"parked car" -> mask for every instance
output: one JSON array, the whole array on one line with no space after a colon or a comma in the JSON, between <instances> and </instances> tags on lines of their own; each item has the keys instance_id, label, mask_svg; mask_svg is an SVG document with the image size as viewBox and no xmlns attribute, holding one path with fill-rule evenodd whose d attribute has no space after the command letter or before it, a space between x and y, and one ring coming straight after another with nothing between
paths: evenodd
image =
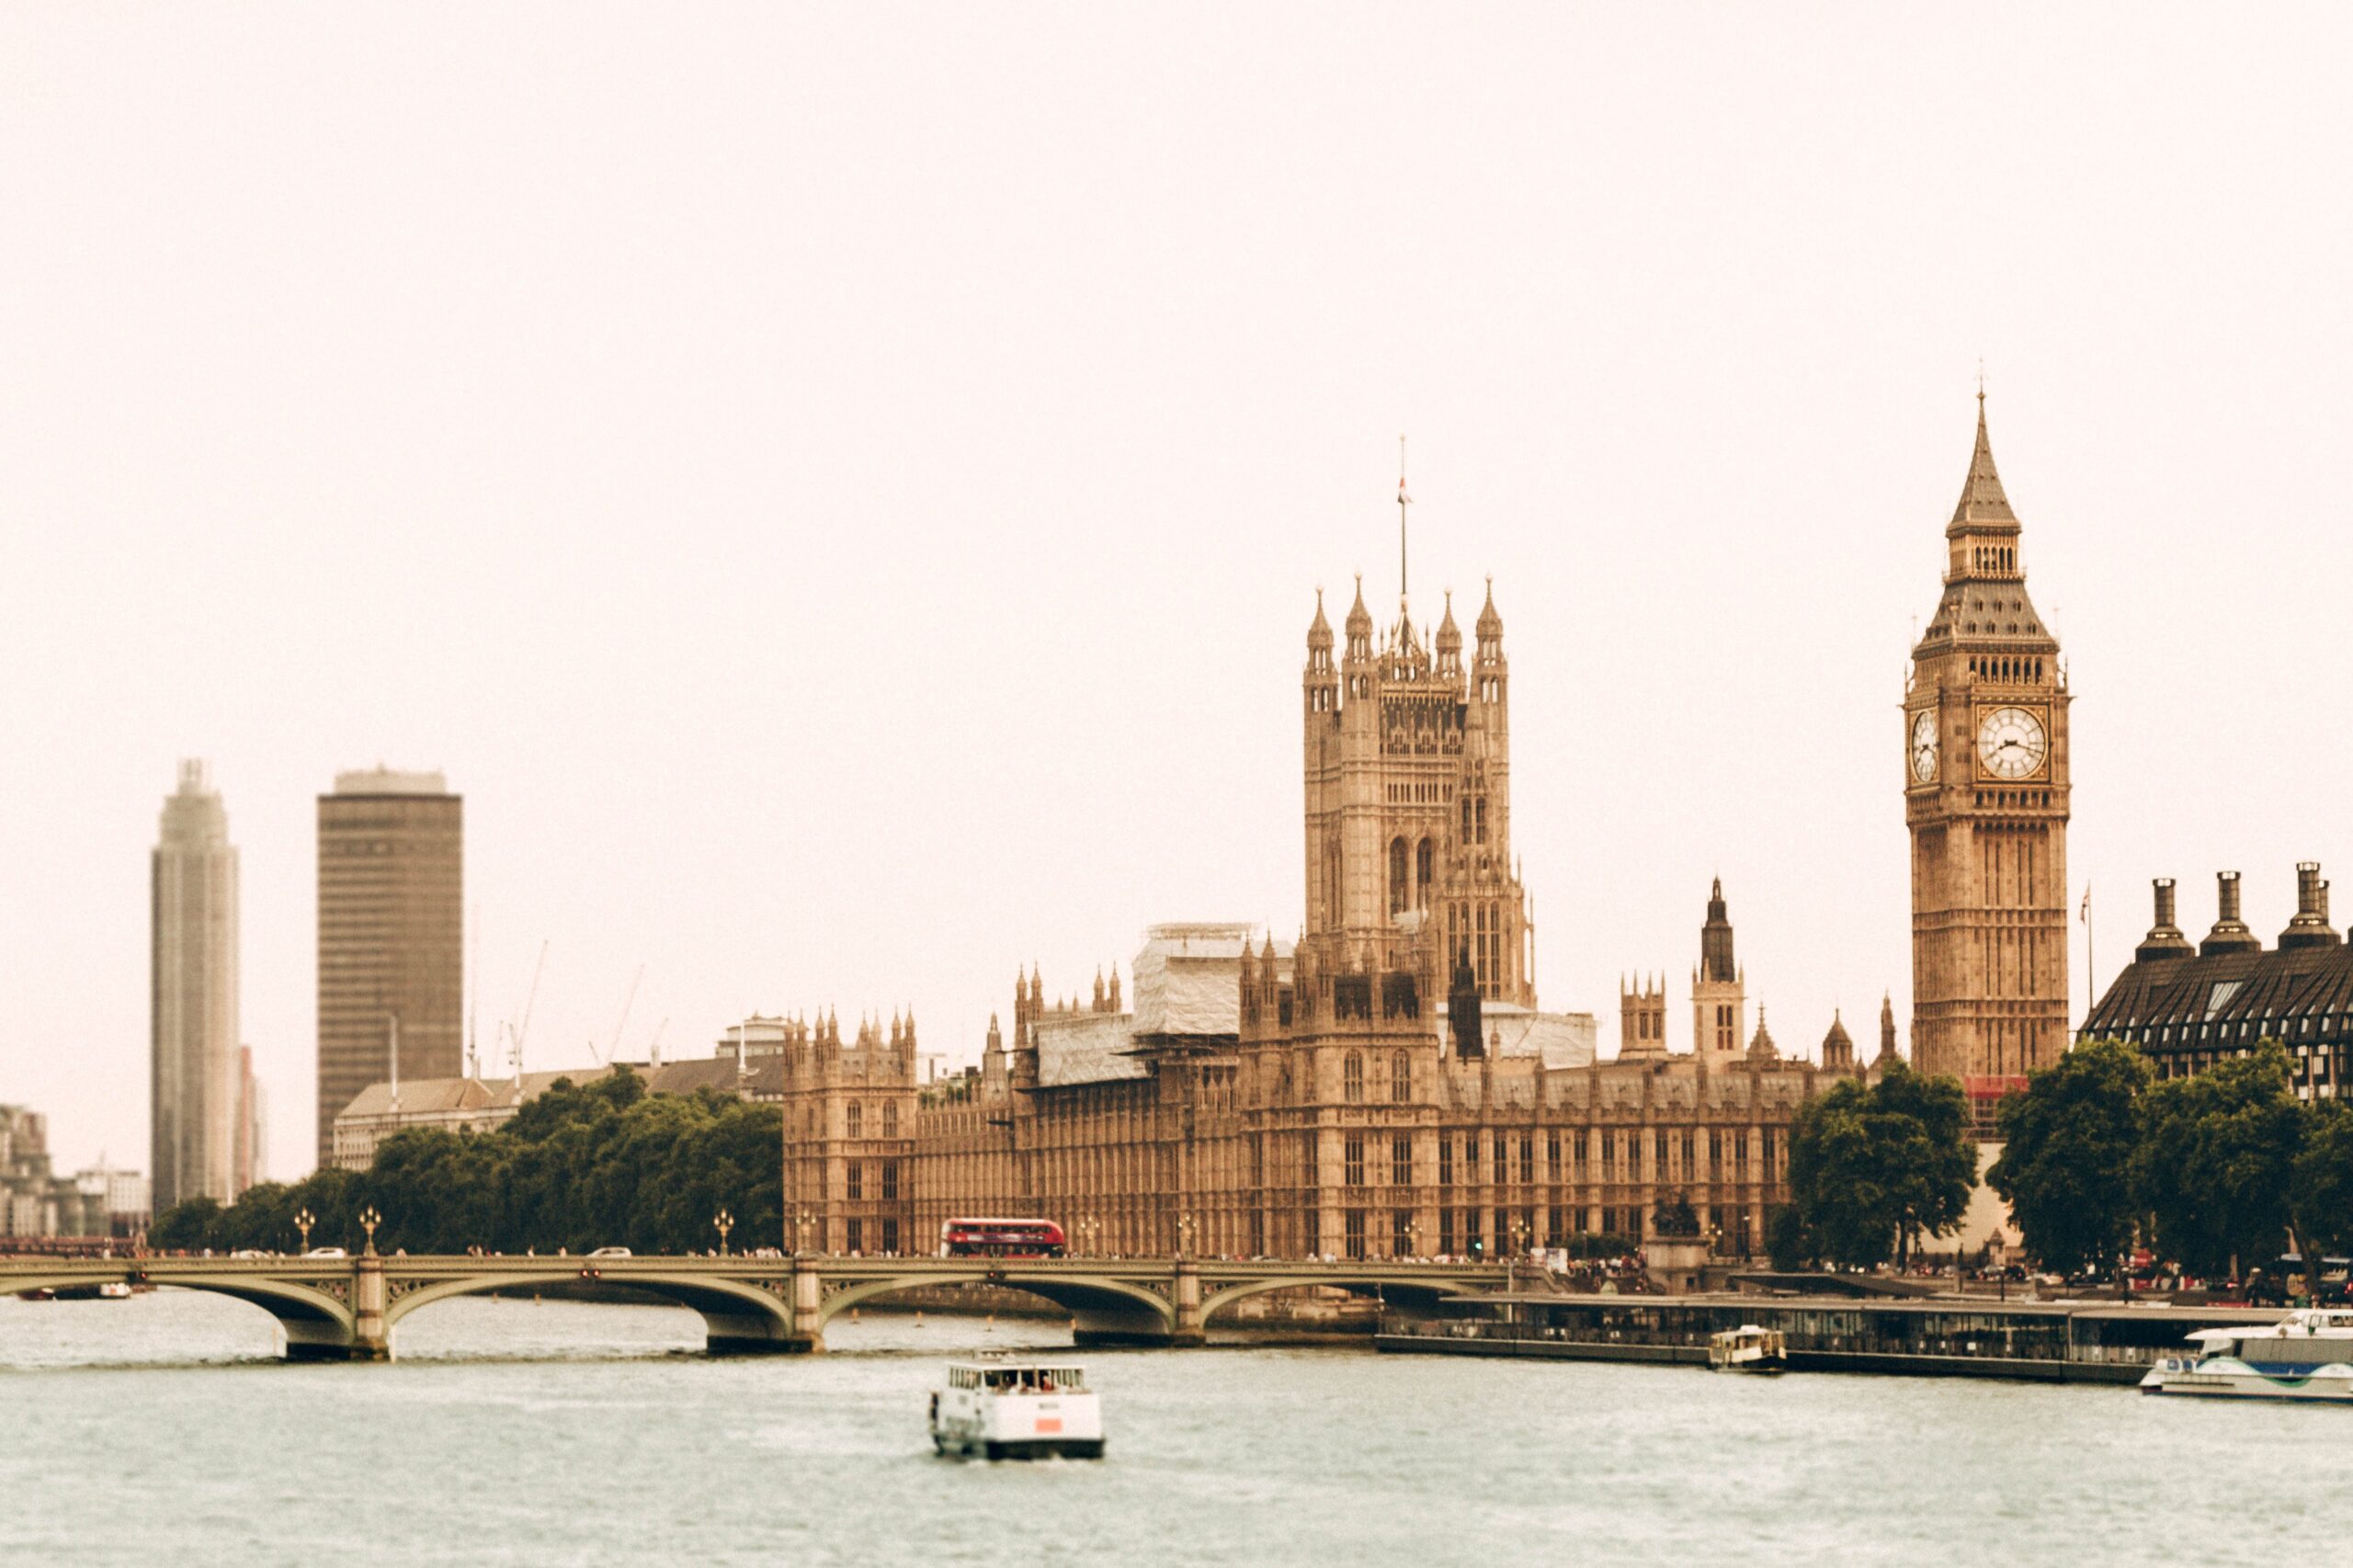
<instances>
[{"instance_id":1,"label":"parked car","mask_svg":"<svg viewBox=\"0 0 2353 1568\"><path fill-rule=\"evenodd\" d=\"M628 1258L633 1256L631 1250L625 1246L603 1246L593 1250L586 1256L592 1258Z\"/></svg>"},{"instance_id":2,"label":"parked car","mask_svg":"<svg viewBox=\"0 0 2353 1568\"><path fill-rule=\"evenodd\" d=\"M347 1258L347 1250L340 1246L320 1246L309 1249L302 1255L309 1258L335 1259Z\"/></svg>"}]
</instances>

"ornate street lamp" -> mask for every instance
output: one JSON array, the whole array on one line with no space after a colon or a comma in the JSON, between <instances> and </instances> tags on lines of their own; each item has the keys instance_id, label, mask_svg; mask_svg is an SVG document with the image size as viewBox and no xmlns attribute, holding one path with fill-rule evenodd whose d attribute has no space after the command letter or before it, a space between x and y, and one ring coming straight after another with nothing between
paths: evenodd
<instances>
[{"instance_id":1,"label":"ornate street lamp","mask_svg":"<svg viewBox=\"0 0 2353 1568\"><path fill-rule=\"evenodd\" d=\"M376 1229L381 1223L382 1218L379 1210L371 1204L365 1208L358 1217L366 1233L366 1240L363 1256L375 1256L376 1250L373 1239Z\"/></svg>"},{"instance_id":2,"label":"ornate street lamp","mask_svg":"<svg viewBox=\"0 0 2353 1568\"><path fill-rule=\"evenodd\" d=\"M814 1221L809 1213L803 1211L797 1214L794 1221L796 1228L795 1256L803 1256L807 1250L807 1235L809 1228Z\"/></svg>"},{"instance_id":3,"label":"ornate street lamp","mask_svg":"<svg viewBox=\"0 0 2353 1568\"><path fill-rule=\"evenodd\" d=\"M316 1222L315 1216L304 1206L295 1215L292 1221L300 1233L301 1252L308 1253L310 1233Z\"/></svg>"},{"instance_id":4,"label":"ornate street lamp","mask_svg":"<svg viewBox=\"0 0 2353 1568\"><path fill-rule=\"evenodd\" d=\"M1193 1221L1189 1213L1180 1213L1177 1220L1177 1244L1176 1256L1180 1260L1185 1256L1190 1233L1193 1226Z\"/></svg>"},{"instance_id":5,"label":"ornate street lamp","mask_svg":"<svg viewBox=\"0 0 2353 1568\"><path fill-rule=\"evenodd\" d=\"M728 1235L734 1223L734 1217L722 1206L713 1216L713 1222L720 1234L720 1256L727 1256Z\"/></svg>"}]
</instances>

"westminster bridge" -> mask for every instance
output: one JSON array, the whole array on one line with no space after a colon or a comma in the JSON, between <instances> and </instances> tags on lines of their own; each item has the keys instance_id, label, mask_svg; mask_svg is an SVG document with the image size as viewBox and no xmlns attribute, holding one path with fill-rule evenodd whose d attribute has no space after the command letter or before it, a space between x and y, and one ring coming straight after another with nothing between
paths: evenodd
<instances>
[{"instance_id":1,"label":"westminster bridge","mask_svg":"<svg viewBox=\"0 0 2353 1568\"><path fill-rule=\"evenodd\" d=\"M1069 1311L1078 1345L1201 1345L1211 1318L1244 1299L1272 1291L1323 1286L1420 1302L1506 1284L1506 1272L1497 1265L1385 1260L1313 1262L1182 1259L762 1256L409 1256L364 1253L357 1257L226 1257L0 1258L0 1293L68 1290L117 1282L207 1290L249 1301L278 1320L292 1359L381 1359L389 1356L391 1331L406 1314L449 1297L496 1292L619 1288L693 1309L703 1317L711 1353L815 1353L823 1350L824 1325L838 1314L873 1299L927 1287L992 1285L1029 1292Z\"/></svg>"}]
</instances>

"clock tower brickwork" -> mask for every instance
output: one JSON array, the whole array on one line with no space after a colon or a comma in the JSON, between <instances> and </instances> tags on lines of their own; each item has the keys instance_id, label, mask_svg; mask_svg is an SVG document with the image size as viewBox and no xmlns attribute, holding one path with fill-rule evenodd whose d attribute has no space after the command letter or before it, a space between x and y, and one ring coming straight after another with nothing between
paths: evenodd
<instances>
[{"instance_id":1,"label":"clock tower brickwork","mask_svg":"<svg viewBox=\"0 0 2353 1568\"><path fill-rule=\"evenodd\" d=\"M2066 1050L2068 1006L2065 832L2070 812L2069 694L2055 640L2028 597L2019 524L2006 499L1990 448L1981 391L1975 446L1964 490L1947 530L1948 563L1938 606L1915 650L1903 713L1906 823L1911 835L1915 1064L1921 1072L1962 1079L1984 1121L1994 1101Z\"/></svg>"}]
</instances>

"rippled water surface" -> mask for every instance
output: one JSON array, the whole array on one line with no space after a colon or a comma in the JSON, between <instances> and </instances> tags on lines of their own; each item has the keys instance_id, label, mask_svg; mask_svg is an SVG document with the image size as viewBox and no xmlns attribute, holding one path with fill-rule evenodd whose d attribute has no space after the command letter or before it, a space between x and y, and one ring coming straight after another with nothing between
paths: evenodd
<instances>
[{"instance_id":1,"label":"rippled water surface","mask_svg":"<svg viewBox=\"0 0 2353 1568\"><path fill-rule=\"evenodd\" d=\"M943 1357L980 1346L1067 1345L1053 1325L874 1315L828 1329L832 1355L806 1359L704 1359L699 1319L682 1310L460 1299L427 1308L401 1327L392 1365L281 1365L267 1315L226 1299L167 1290L120 1302L0 1302L0 1562L117 1563L1009 1563L1441 1562L2279 1562L2338 1561L2353 1524L2353 1410L2163 1403L2117 1390L1824 1375L1733 1380L1688 1369L1373 1355L1356 1348L1087 1353L1112 1439L1101 1464L963 1465L930 1457L923 1423L926 1392Z\"/></svg>"}]
</instances>

